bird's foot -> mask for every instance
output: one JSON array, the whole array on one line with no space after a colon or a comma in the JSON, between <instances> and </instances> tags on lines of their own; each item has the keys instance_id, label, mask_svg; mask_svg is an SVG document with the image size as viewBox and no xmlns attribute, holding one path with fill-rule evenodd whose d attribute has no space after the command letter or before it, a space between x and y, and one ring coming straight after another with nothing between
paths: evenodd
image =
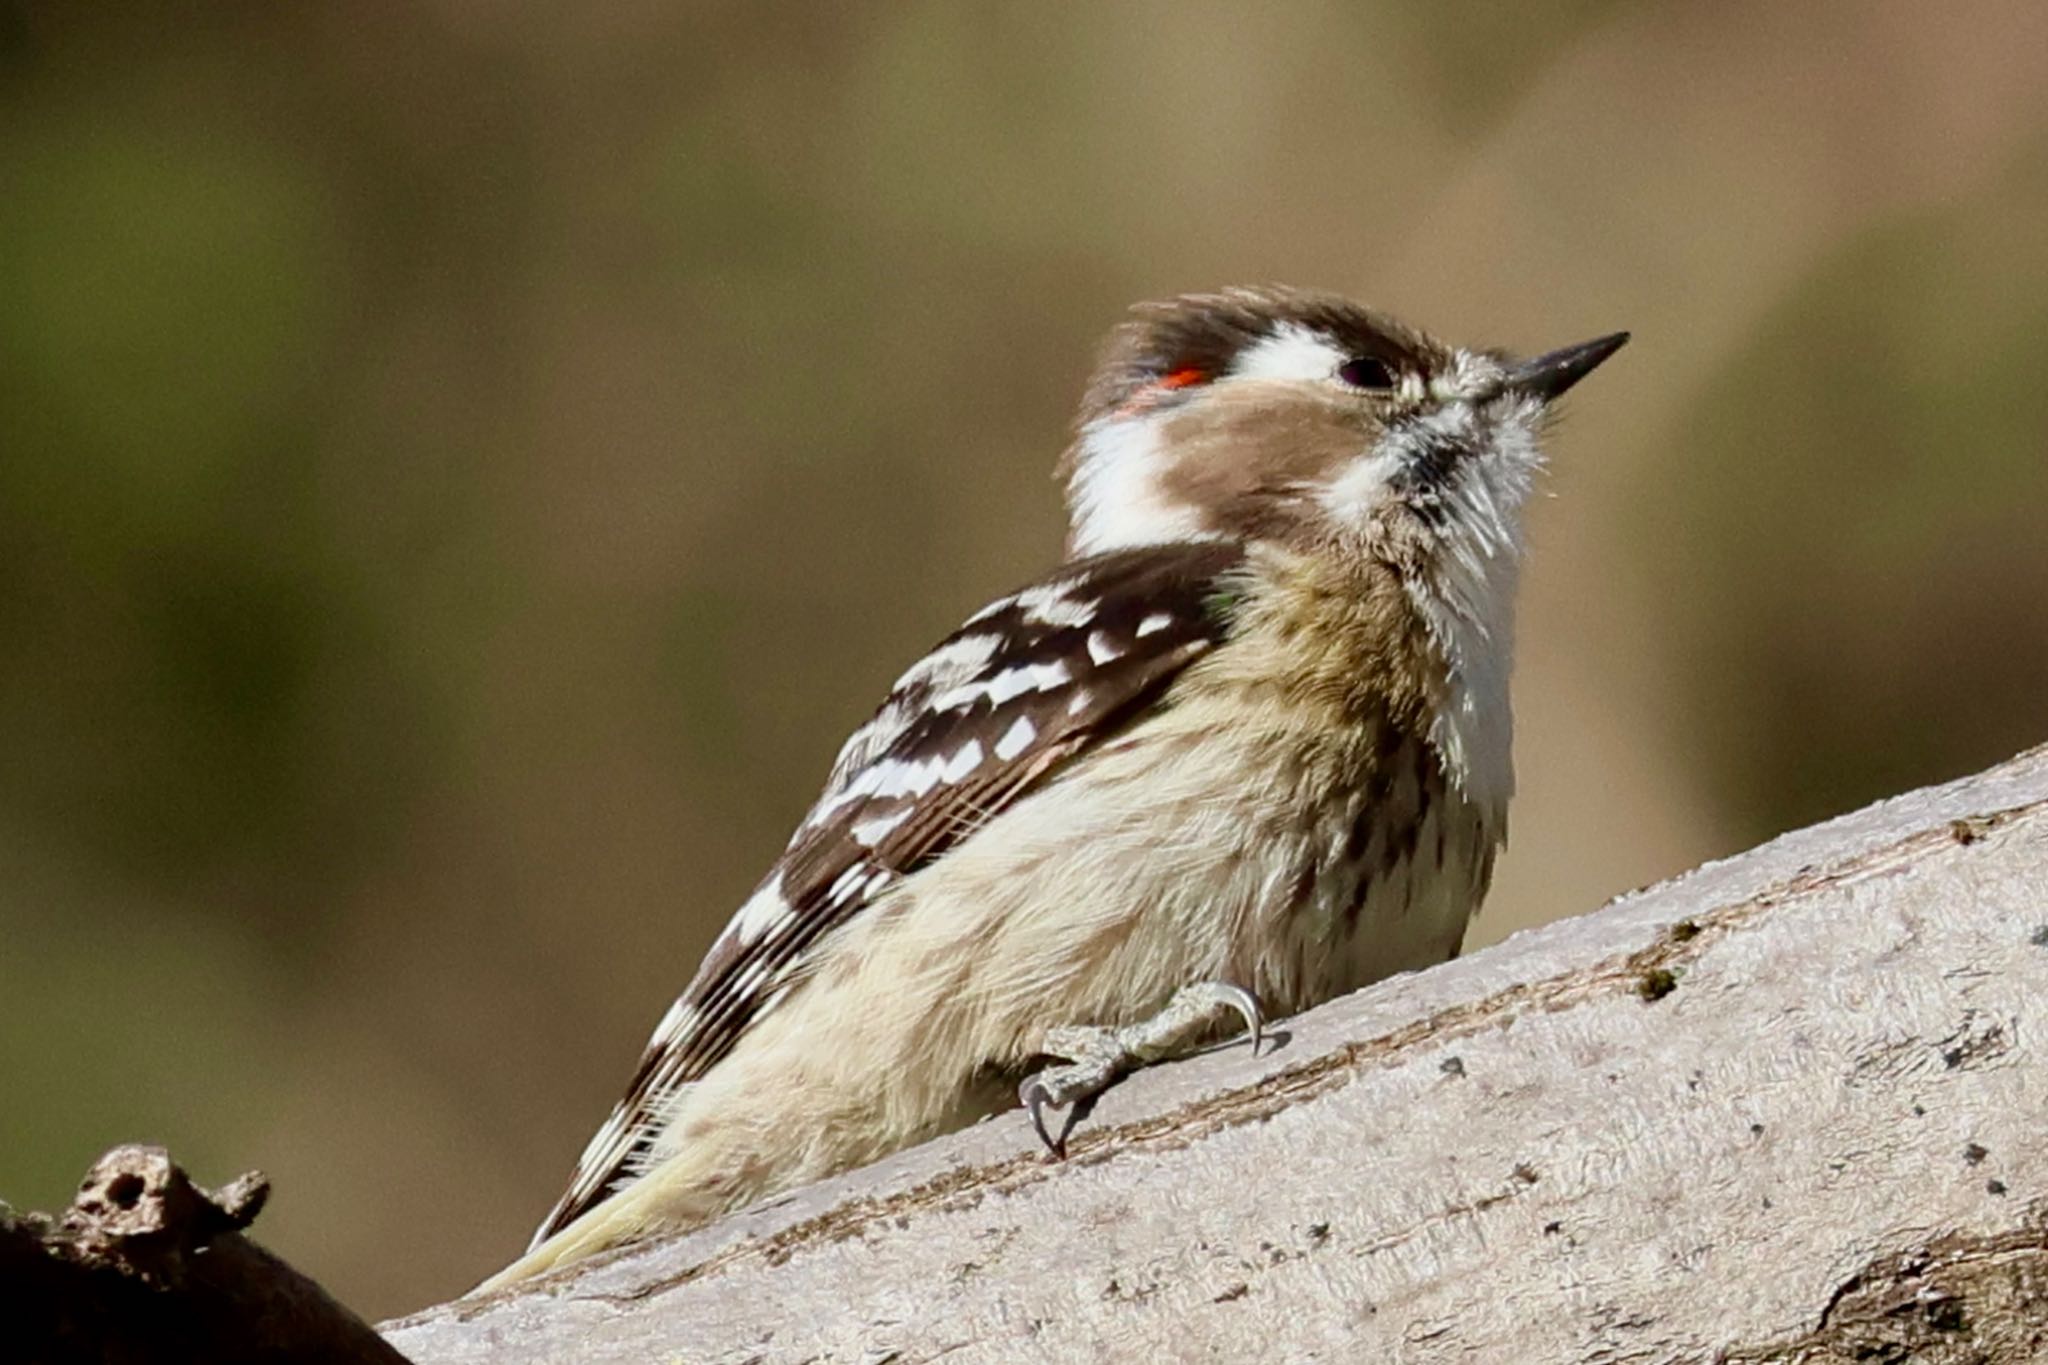
<instances>
[{"instance_id":1,"label":"bird's foot","mask_svg":"<svg viewBox=\"0 0 2048 1365\"><path fill-rule=\"evenodd\" d=\"M1181 988L1161 1011L1137 1023L1118 1028L1070 1024L1049 1029L1041 1048L1046 1055L1066 1059L1066 1064L1047 1068L1024 1080L1018 1094L1041 1140L1056 1157L1065 1156L1065 1127L1057 1137L1045 1125L1046 1108L1057 1110L1101 1093L1122 1076L1145 1065L1186 1053L1205 1036L1219 1009L1231 1009L1243 1019L1256 1057L1263 1034L1263 1017L1258 1000L1250 991L1227 982L1200 982Z\"/></svg>"}]
</instances>

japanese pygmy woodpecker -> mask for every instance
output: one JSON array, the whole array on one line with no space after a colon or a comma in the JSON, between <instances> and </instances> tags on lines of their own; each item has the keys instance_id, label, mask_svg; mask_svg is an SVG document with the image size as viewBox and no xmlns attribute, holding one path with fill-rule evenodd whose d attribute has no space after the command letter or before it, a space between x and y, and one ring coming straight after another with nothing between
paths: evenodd
<instances>
[{"instance_id":1,"label":"japanese pygmy woodpecker","mask_svg":"<svg viewBox=\"0 0 2048 1365\"><path fill-rule=\"evenodd\" d=\"M1292 1014L1391 974L1451 958L1490 881L1513 783L1508 685L1522 520L1552 403L1627 340L1621 333L1528 359L1450 345L1337 296L1286 288L1240 288L1139 306L1108 339L1061 467L1071 516L1065 560L1031 584L986 606L900 677L874 717L847 739L814 806L654 1032L630 1084L524 1256L487 1288L660 1231L680 1230L1022 1102L1049 1146L1044 1114L1102 1089L1127 1070L1207 1041L1227 1018Z\"/></svg>"}]
</instances>

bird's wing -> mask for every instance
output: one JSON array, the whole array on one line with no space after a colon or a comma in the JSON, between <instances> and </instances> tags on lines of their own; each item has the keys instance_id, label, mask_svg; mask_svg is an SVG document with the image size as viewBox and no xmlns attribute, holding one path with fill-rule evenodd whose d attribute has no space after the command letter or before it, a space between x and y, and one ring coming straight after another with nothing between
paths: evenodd
<instances>
[{"instance_id":1,"label":"bird's wing","mask_svg":"<svg viewBox=\"0 0 2048 1365\"><path fill-rule=\"evenodd\" d=\"M770 872L711 948L695 977L652 1035L624 1098L586 1148L569 1187L533 1238L536 1246L645 1170L664 1113L678 1090L716 1065L750 1026L792 991L810 950L825 935L857 915L892 883L932 861L1048 777L1060 764L1111 734L1159 698L1173 677L1220 639L1226 623L1218 599L1243 552L1223 542L1183 542L1118 551L1069 563L1043 580L986 607L900 678L874 717L847 740L819 798Z\"/></svg>"}]
</instances>

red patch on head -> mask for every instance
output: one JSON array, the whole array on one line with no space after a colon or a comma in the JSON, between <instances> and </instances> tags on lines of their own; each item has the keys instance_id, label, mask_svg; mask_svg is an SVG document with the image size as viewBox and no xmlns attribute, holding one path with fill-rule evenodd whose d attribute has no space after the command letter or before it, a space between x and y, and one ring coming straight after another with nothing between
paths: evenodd
<instances>
[{"instance_id":1,"label":"red patch on head","mask_svg":"<svg viewBox=\"0 0 2048 1365\"><path fill-rule=\"evenodd\" d=\"M1170 390L1184 388L1204 382L1208 377L1206 372L1198 368L1188 367L1174 370L1162 378L1159 382L1160 387Z\"/></svg>"}]
</instances>

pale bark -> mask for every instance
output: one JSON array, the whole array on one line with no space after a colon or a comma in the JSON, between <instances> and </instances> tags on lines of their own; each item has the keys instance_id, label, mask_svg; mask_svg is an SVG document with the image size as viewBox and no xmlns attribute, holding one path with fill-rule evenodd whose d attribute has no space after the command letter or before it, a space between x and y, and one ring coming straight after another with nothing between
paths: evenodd
<instances>
[{"instance_id":1,"label":"pale bark","mask_svg":"<svg viewBox=\"0 0 2048 1365\"><path fill-rule=\"evenodd\" d=\"M1020 1118L1009 1115L680 1239L588 1265L518 1293L434 1309L385 1329L415 1361L919 1361L1118 1360L1661 1361L2034 1360L2048 1353L2048 749L1974 778L1886 802L1428 972L1392 980L1287 1023L1283 1045L1254 1060L1242 1045L1142 1074L1113 1090L1077 1128L1069 1161L1048 1161Z\"/></svg>"}]
</instances>

